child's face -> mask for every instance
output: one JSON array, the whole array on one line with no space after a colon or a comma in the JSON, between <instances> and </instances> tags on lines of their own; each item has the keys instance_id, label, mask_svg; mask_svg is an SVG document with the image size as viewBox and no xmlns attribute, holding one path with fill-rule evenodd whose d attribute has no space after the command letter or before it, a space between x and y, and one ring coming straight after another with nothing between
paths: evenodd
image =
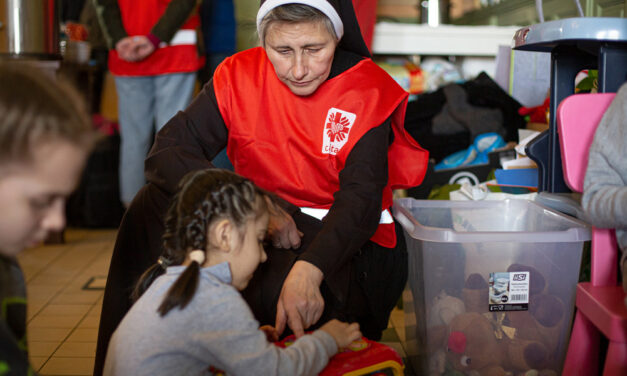
<instances>
[{"instance_id":1,"label":"child's face","mask_svg":"<svg viewBox=\"0 0 627 376\"><path fill-rule=\"evenodd\" d=\"M62 230L65 225L65 199L73 190L80 176L86 157L86 150L64 141L49 141L34 147L33 160L29 163L15 164L0 166L0 253L6 256L13 256L26 247L35 245L45 239L49 232Z\"/></svg>"},{"instance_id":2,"label":"child's face","mask_svg":"<svg viewBox=\"0 0 627 376\"><path fill-rule=\"evenodd\" d=\"M232 275L232 285L241 291L247 286L254 272L260 263L266 260L267 256L263 247L263 242L267 231L269 216L266 214L256 219L251 219L246 223L245 234L238 251L231 253L232 257L229 261Z\"/></svg>"}]
</instances>

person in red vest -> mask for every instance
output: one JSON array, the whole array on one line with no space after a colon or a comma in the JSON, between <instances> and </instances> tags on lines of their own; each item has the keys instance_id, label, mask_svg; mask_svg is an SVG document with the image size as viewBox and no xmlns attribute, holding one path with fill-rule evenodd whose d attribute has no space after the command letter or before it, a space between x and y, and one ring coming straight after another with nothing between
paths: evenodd
<instances>
[{"instance_id":1,"label":"person in red vest","mask_svg":"<svg viewBox=\"0 0 627 376\"><path fill-rule=\"evenodd\" d=\"M197 52L197 29L201 23L196 10L198 0L96 0L99 19L110 48L107 66L115 78L118 101L118 116L121 140L120 153L120 195L122 201L127 207L137 192L145 183L143 171L145 158L153 142L153 136L176 112L185 108L192 100L196 72L204 63L204 57Z\"/></svg>"},{"instance_id":2,"label":"person in red vest","mask_svg":"<svg viewBox=\"0 0 627 376\"><path fill-rule=\"evenodd\" d=\"M125 294L143 271L157 260L162 252L163 212L179 181L188 171L209 168L211 159L225 147L236 172L276 195L281 205L273 210L268 230L267 261L258 268L243 295L261 325L274 325L279 333L300 336L332 318L359 323L361 332L370 339L378 340L405 285L407 274L407 254L402 229L391 216L392 190L419 185L426 171L428 155L404 130L403 123L408 94L371 60L356 20L351 0L264 0L256 17L261 46L238 53L226 59L217 69L212 79L184 112L180 112L159 132L146 162L147 185L138 193L128 210L119 231L107 281L97 349L103 350L113 330L132 302Z\"/></svg>"}]
</instances>

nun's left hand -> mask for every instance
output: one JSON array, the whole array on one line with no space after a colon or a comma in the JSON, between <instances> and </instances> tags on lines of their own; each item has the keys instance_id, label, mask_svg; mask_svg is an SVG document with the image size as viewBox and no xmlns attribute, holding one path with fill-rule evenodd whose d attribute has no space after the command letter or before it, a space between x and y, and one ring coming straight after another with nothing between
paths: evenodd
<instances>
[{"instance_id":1,"label":"nun's left hand","mask_svg":"<svg viewBox=\"0 0 627 376\"><path fill-rule=\"evenodd\" d=\"M292 268L285 280L277 303L276 328L278 333L281 334L287 324L294 333L297 338L301 337L306 329L317 322L323 313L324 307L324 301L320 292L320 285L323 279L323 273L314 265L305 261L297 261Z\"/></svg>"},{"instance_id":2,"label":"nun's left hand","mask_svg":"<svg viewBox=\"0 0 627 376\"><path fill-rule=\"evenodd\" d=\"M299 231L292 217L284 210L278 206L273 206L270 211L270 215L268 227L268 235L272 243L275 248L292 249L298 249L301 244L301 238L303 237L303 233Z\"/></svg>"}]
</instances>

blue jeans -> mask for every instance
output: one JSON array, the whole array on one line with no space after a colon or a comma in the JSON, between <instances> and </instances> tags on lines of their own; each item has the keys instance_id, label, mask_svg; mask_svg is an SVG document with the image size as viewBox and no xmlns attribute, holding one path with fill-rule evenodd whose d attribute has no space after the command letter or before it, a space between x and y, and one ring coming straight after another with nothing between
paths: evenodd
<instances>
[{"instance_id":1,"label":"blue jeans","mask_svg":"<svg viewBox=\"0 0 627 376\"><path fill-rule=\"evenodd\" d=\"M115 80L118 99L118 113L121 137L119 170L120 174L120 194L122 202L127 205L131 202L138 190L145 184L144 171L144 161L153 142L154 136L179 110L183 110L191 102L196 78L195 73L178 73L162 75L134 77L116 76Z\"/></svg>"}]
</instances>

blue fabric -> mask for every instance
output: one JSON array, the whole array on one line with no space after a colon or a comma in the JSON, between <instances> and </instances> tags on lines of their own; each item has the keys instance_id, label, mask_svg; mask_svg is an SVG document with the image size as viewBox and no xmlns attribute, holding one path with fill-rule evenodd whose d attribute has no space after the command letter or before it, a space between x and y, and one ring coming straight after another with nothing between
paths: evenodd
<instances>
[{"instance_id":1,"label":"blue fabric","mask_svg":"<svg viewBox=\"0 0 627 376\"><path fill-rule=\"evenodd\" d=\"M236 40L236 25L233 0L206 0L202 2L200 11L201 23L205 48L207 54L219 52L231 54L235 52Z\"/></svg>"},{"instance_id":2,"label":"blue fabric","mask_svg":"<svg viewBox=\"0 0 627 376\"><path fill-rule=\"evenodd\" d=\"M461 150L450 155L434 166L434 171L451 168L474 165L485 164L489 163L489 158L488 154L493 151L506 145L504 139L498 134L494 132L489 132L478 135L472 144L467 149Z\"/></svg>"},{"instance_id":3,"label":"blue fabric","mask_svg":"<svg viewBox=\"0 0 627 376\"><path fill-rule=\"evenodd\" d=\"M120 195L122 202L126 204L130 203L137 192L145 183L144 172L144 161L153 141L153 135L159 130L179 111L184 109L191 102L195 81L195 73L178 73L153 76L129 77L116 76L115 80L118 99L118 116L121 137L119 170L120 174Z\"/></svg>"}]
</instances>

